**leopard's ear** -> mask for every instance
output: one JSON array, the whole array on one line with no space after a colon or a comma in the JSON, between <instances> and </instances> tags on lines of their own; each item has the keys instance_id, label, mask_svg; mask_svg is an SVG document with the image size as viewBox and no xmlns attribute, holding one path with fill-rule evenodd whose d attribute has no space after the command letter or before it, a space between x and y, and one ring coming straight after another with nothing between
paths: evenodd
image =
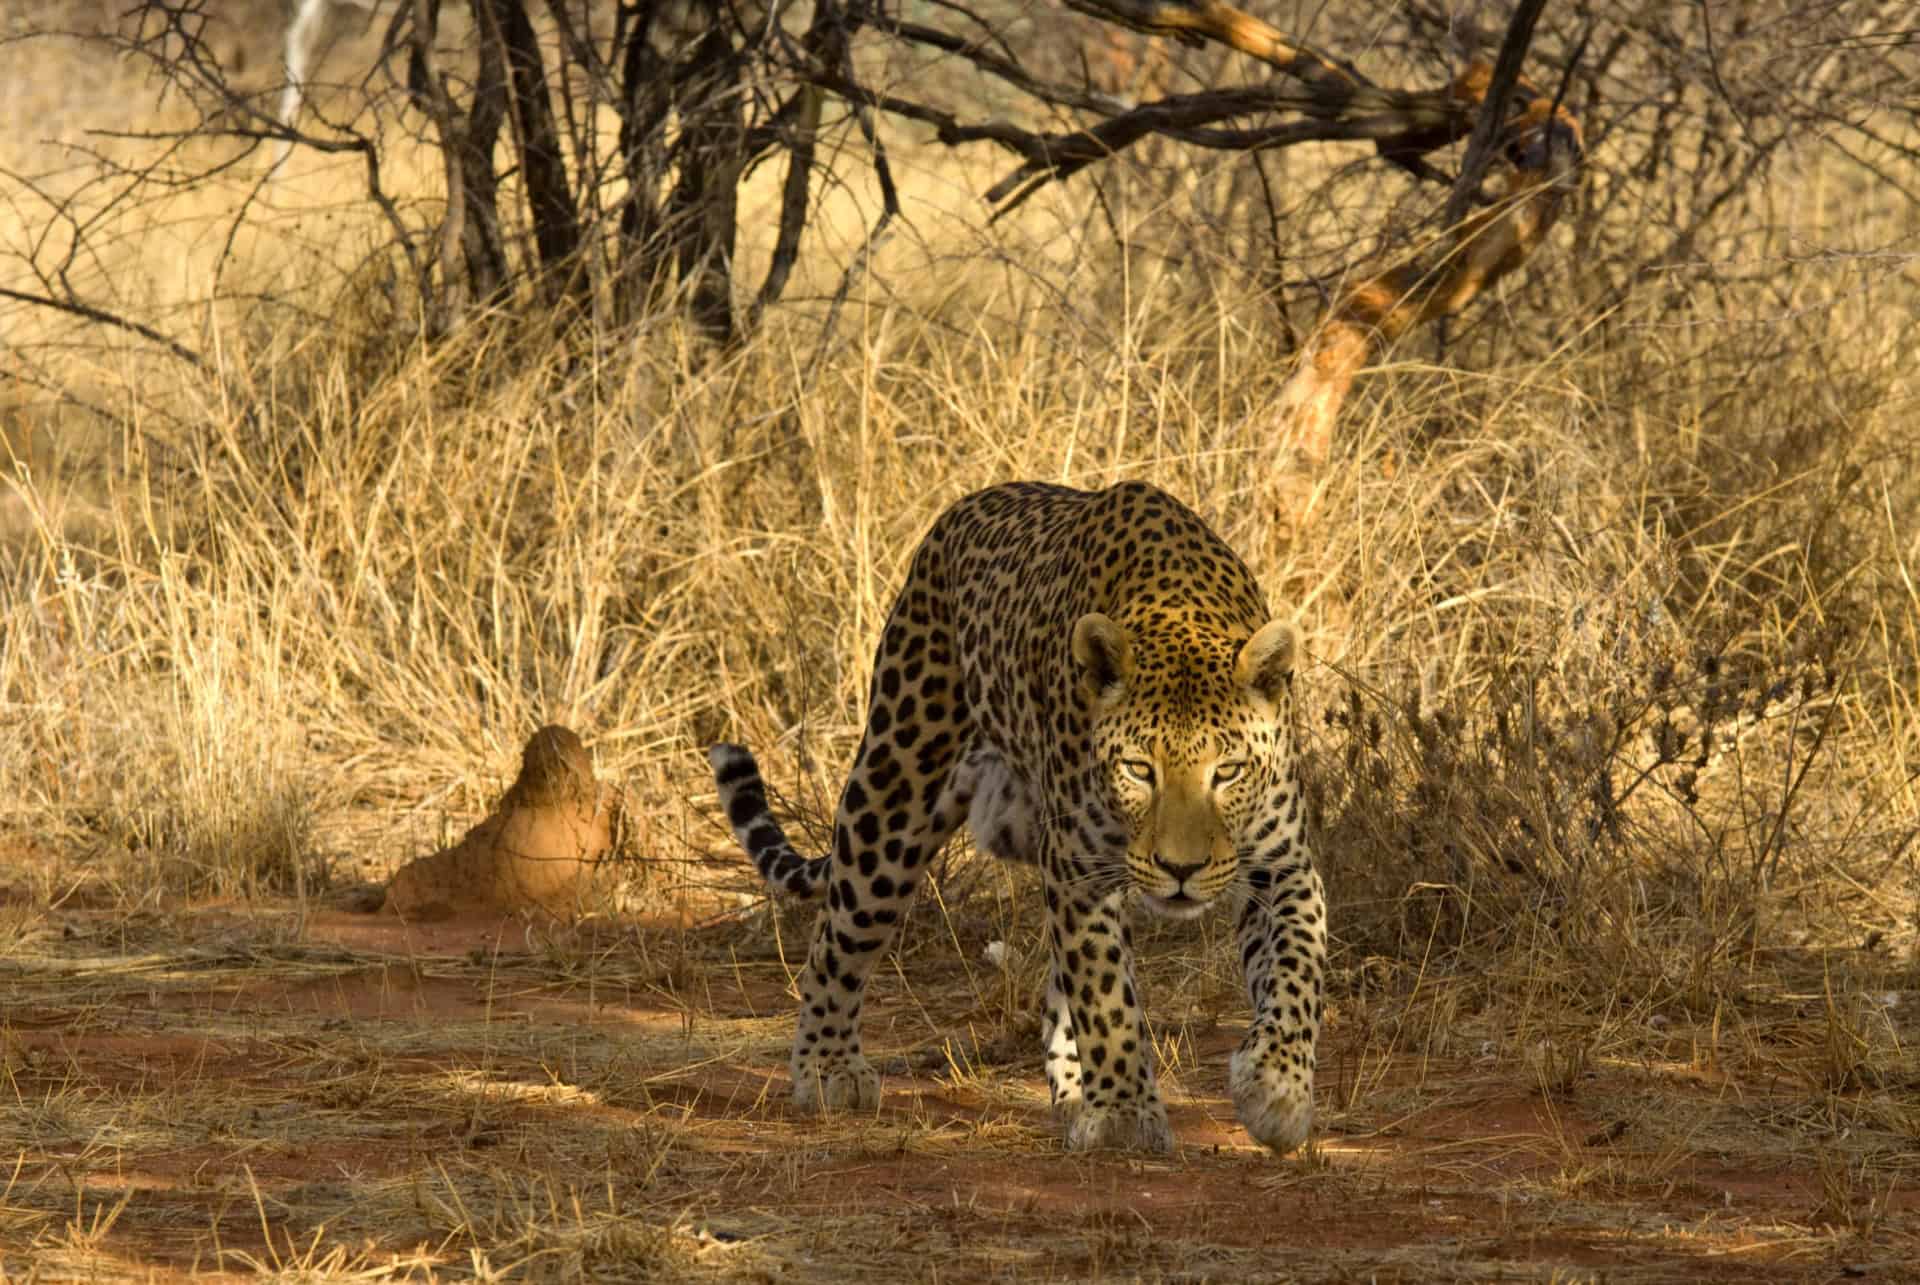
<instances>
[{"instance_id":1,"label":"leopard's ear","mask_svg":"<svg viewBox=\"0 0 1920 1285\"><path fill-rule=\"evenodd\" d=\"M1133 672L1133 662L1130 641L1121 626L1104 614L1091 612L1081 616L1075 623L1071 639L1072 657L1089 694L1098 703L1110 702L1121 695Z\"/></svg>"},{"instance_id":2,"label":"leopard's ear","mask_svg":"<svg viewBox=\"0 0 1920 1285\"><path fill-rule=\"evenodd\" d=\"M1298 631L1291 621L1276 619L1263 626L1241 648L1236 664L1236 676L1241 685L1268 705L1277 706L1283 701L1289 688L1298 647Z\"/></svg>"}]
</instances>

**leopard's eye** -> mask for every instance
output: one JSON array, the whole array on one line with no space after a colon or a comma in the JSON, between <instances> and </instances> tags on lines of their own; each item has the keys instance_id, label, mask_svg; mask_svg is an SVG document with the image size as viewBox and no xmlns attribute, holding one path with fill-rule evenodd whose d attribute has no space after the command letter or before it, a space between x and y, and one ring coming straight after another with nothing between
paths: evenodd
<instances>
[{"instance_id":1,"label":"leopard's eye","mask_svg":"<svg viewBox=\"0 0 1920 1285\"><path fill-rule=\"evenodd\" d=\"M1216 788L1231 783L1242 775L1246 766L1244 761L1227 761L1216 765L1212 773L1212 783Z\"/></svg>"},{"instance_id":2,"label":"leopard's eye","mask_svg":"<svg viewBox=\"0 0 1920 1285\"><path fill-rule=\"evenodd\" d=\"M1122 769L1132 779L1144 785L1151 786L1154 782L1154 769L1152 764L1146 760L1134 759L1122 760Z\"/></svg>"}]
</instances>

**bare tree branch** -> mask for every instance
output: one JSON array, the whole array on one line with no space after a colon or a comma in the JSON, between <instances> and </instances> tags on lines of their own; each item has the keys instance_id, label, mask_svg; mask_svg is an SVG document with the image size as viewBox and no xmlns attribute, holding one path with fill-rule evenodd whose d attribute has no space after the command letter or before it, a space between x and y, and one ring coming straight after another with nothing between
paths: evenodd
<instances>
[{"instance_id":1,"label":"bare tree branch","mask_svg":"<svg viewBox=\"0 0 1920 1285\"><path fill-rule=\"evenodd\" d=\"M1064 0L1068 7L1097 18L1147 33L1169 35L1194 45L1207 39L1255 58L1313 87L1321 101L1336 102L1343 91L1353 92L1372 87L1370 82L1350 65L1312 47L1293 40L1259 18L1216 0Z\"/></svg>"},{"instance_id":2,"label":"bare tree branch","mask_svg":"<svg viewBox=\"0 0 1920 1285\"><path fill-rule=\"evenodd\" d=\"M1519 0L1487 83L1462 165L1441 217L1444 227L1459 224L1479 191L1493 158L1495 142L1513 112L1511 97L1521 78L1521 71L1541 12L1547 0Z\"/></svg>"},{"instance_id":3,"label":"bare tree branch","mask_svg":"<svg viewBox=\"0 0 1920 1285\"><path fill-rule=\"evenodd\" d=\"M218 375L213 367L196 352L150 326L75 299L62 299L0 286L0 297L60 312L137 335L205 374Z\"/></svg>"},{"instance_id":4,"label":"bare tree branch","mask_svg":"<svg viewBox=\"0 0 1920 1285\"><path fill-rule=\"evenodd\" d=\"M1304 346L1272 413L1280 457L1269 484L1284 494L1279 501L1293 525L1304 524L1311 504L1311 484L1328 456L1334 422L1356 375L1382 350L1413 327L1458 313L1498 280L1520 266L1552 229L1585 153L1580 127L1565 109L1521 80L1518 84L1534 95L1518 115L1506 118L1496 149L1511 161L1505 191L1494 203L1449 226L1437 264L1417 253L1343 291ZM1482 63L1467 70L1453 90L1465 102L1490 98L1492 71Z\"/></svg>"},{"instance_id":5,"label":"bare tree branch","mask_svg":"<svg viewBox=\"0 0 1920 1285\"><path fill-rule=\"evenodd\" d=\"M985 38L968 39L931 27L907 22L883 14L876 16L871 26L908 43L923 45L964 58L979 70L1046 104L1105 114L1124 113L1127 105L1109 95L1078 87L1041 80L1012 58L989 52L985 47Z\"/></svg>"}]
</instances>

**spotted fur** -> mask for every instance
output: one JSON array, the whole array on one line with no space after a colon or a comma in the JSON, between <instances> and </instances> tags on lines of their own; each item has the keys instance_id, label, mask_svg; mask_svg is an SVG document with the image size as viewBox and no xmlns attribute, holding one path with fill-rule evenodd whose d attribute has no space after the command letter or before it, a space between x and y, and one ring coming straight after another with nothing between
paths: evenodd
<instances>
[{"instance_id":1,"label":"spotted fur","mask_svg":"<svg viewBox=\"0 0 1920 1285\"><path fill-rule=\"evenodd\" d=\"M860 1011L867 977L901 921L923 872L964 818L985 850L1041 867L1053 961L1043 1018L1047 1079L1071 1149L1116 1146L1163 1152L1172 1146L1138 998L1123 899L1130 890L1152 911L1185 919L1224 895L1237 902L1238 941L1254 1018L1229 1070L1236 1111L1255 1140L1284 1153L1307 1136L1326 944L1324 896L1308 845L1293 746L1289 687L1297 639L1290 624L1270 619L1247 567L1191 510L1152 486L1128 482L1097 493L1019 482L969 495L942 515L916 552L875 654L866 729L837 810L831 852L811 860L795 851L768 810L759 768L745 748L722 744L709 751L723 806L742 845L775 890L826 898L805 972L791 1065L795 1102L805 1107L872 1107L879 1081L861 1053Z\"/></svg>"}]
</instances>

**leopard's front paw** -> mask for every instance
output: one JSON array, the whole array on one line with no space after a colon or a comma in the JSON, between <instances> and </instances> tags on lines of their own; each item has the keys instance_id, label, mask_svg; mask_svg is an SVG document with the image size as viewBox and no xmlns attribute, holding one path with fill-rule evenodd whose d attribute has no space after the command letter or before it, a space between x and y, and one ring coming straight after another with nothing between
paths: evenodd
<instances>
[{"instance_id":1,"label":"leopard's front paw","mask_svg":"<svg viewBox=\"0 0 1920 1285\"><path fill-rule=\"evenodd\" d=\"M1302 1146L1308 1136L1313 1112L1310 1070L1289 1059L1284 1049L1261 1043L1237 1049L1230 1062L1230 1087L1238 1117L1254 1140L1283 1155Z\"/></svg>"},{"instance_id":2,"label":"leopard's front paw","mask_svg":"<svg viewBox=\"0 0 1920 1285\"><path fill-rule=\"evenodd\" d=\"M862 1055L855 1053L829 1064L816 1059L803 1063L797 1060L792 1065L794 1105L803 1110L871 1109L879 1105L879 1078Z\"/></svg>"},{"instance_id":3,"label":"leopard's front paw","mask_svg":"<svg viewBox=\"0 0 1920 1285\"><path fill-rule=\"evenodd\" d=\"M1069 1116L1065 1141L1068 1151L1080 1151L1109 1148L1164 1154L1172 1150L1172 1137L1164 1106L1156 1097L1144 1101L1095 1106L1081 1102Z\"/></svg>"},{"instance_id":4,"label":"leopard's front paw","mask_svg":"<svg viewBox=\"0 0 1920 1285\"><path fill-rule=\"evenodd\" d=\"M1082 1080L1076 1065L1061 1070L1049 1065L1048 1073L1051 1108L1057 1118L1069 1122L1077 1116L1084 1102Z\"/></svg>"}]
</instances>

